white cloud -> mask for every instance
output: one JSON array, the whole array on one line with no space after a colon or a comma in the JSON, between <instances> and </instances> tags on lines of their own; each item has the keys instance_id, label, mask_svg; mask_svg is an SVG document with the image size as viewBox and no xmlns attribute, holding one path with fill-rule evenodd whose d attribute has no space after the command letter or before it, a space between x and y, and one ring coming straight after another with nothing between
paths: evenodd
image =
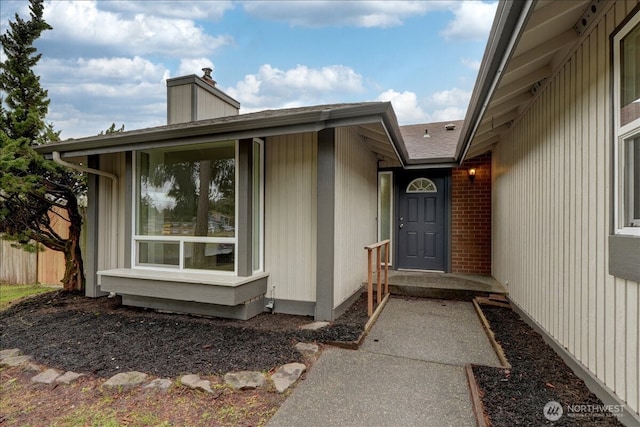
<instances>
[{"instance_id":1,"label":"white cloud","mask_svg":"<svg viewBox=\"0 0 640 427\"><path fill-rule=\"evenodd\" d=\"M182 76L196 74L200 76L203 74L202 71L203 68L210 68L215 71L215 67L212 61L207 58L203 57L201 58L183 59L181 60L176 76ZM215 74L213 74L214 79L215 81Z\"/></svg>"},{"instance_id":2,"label":"white cloud","mask_svg":"<svg viewBox=\"0 0 640 427\"><path fill-rule=\"evenodd\" d=\"M461 63L465 66L475 71L479 71L480 66L482 62L478 60L474 60L466 58L461 58Z\"/></svg>"},{"instance_id":3,"label":"white cloud","mask_svg":"<svg viewBox=\"0 0 640 427\"><path fill-rule=\"evenodd\" d=\"M234 8L233 2L220 0L212 1L171 1L157 0L155 1L110 1L101 3L101 8L113 11L120 14L151 14L173 18L192 19L206 19L214 21L218 21L224 16L225 12Z\"/></svg>"},{"instance_id":4,"label":"white cloud","mask_svg":"<svg viewBox=\"0 0 640 427\"><path fill-rule=\"evenodd\" d=\"M436 105L443 106L462 106L466 107L470 99L471 92L465 91L461 89L455 88L450 90L445 90L436 92L431 95L431 102Z\"/></svg>"},{"instance_id":5,"label":"white cloud","mask_svg":"<svg viewBox=\"0 0 640 427\"><path fill-rule=\"evenodd\" d=\"M47 119L52 122L57 130L61 130L63 139L94 135L108 127L111 123L124 124L126 129L132 129L165 124L166 118L166 91L165 80L170 74L164 66L139 57L127 58L120 57L116 58L71 59L65 60L43 58L35 71L42 76L42 86L48 89L51 102Z\"/></svg>"},{"instance_id":6,"label":"white cloud","mask_svg":"<svg viewBox=\"0 0 640 427\"><path fill-rule=\"evenodd\" d=\"M390 101L401 125L415 123L419 123L428 121L428 114L423 111L418 102L417 96L415 93L407 91L400 93L391 89L389 89L379 95L376 100L378 101L385 102Z\"/></svg>"},{"instance_id":7,"label":"white cloud","mask_svg":"<svg viewBox=\"0 0 640 427\"><path fill-rule=\"evenodd\" d=\"M386 90L377 97L376 101L390 101L401 125L420 123L426 123L453 120L459 120L464 118L469 99L470 93L456 88L456 89L442 91L434 93L425 99L421 101L415 93L408 91L400 93L392 89Z\"/></svg>"},{"instance_id":8,"label":"white cloud","mask_svg":"<svg viewBox=\"0 0 640 427\"><path fill-rule=\"evenodd\" d=\"M158 84L162 83L164 75L167 71L165 67L160 64L156 64L146 59L136 56L132 58L117 57L113 58L100 58L56 59L42 58L36 69L36 73L42 76L43 86L49 88L54 88L58 85L78 86L85 83L109 86L121 84L139 85L147 83ZM123 96L128 95L123 92Z\"/></svg>"},{"instance_id":9,"label":"white cloud","mask_svg":"<svg viewBox=\"0 0 640 427\"><path fill-rule=\"evenodd\" d=\"M44 18L56 31L45 33L43 37L61 40L71 44L102 46L110 46L122 53L137 55L157 53L165 55L177 55L183 57L196 57L209 54L219 48L233 43L233 38L228 35L211 36L191 20L167 18L140 13L129 17L124 17L120 14L100 9L98 1L62 1L48 3L44 13Z\"/></svg>"},{"instance_id":10,"label":"white cloud","mask_svg":"<svg viewBox=\"0 0 640 427\"><path fill-rule=\"evenodd\" d=\"M370 28L376 27L384 28L402 25L404 19L421 15L433 10L442 10L456 2L446 1L435 2L431 1L345 1L341 2L326 0L324 1L267 1L263 2L245 1L242 6L247 13L257 18L288 22L291 26L317 27L332 26L350 26Z\"/></svg>"},{"instance_id":11,"label":"white cloud","mask_svg":"<svg viewBox=\"0 0 640 427\"><path fill-rule=\"evenodd\" d=\"M155 104L129 105L124 101L120 103L107 104L101 109L85 109L82 105L51 102L47 120L53 123L56 130L61 130L61 139L78 138L96 135L105 130L114 122L118 128L124 124L126 130L142 129L166 124L166 106L164 101Z\"/></svg>"},{"instance_id":12,"label":"white cloud","mask_svg":"<svg viewBox=\"0 0 640 427\"><path fill-rule=\"evenodd\" d=\"M437 122L455 120L460 120L464 119L466 112L466 108L452 107L447 107L447 108L436 110L432 112L429 116L430 118L429 122Z\"/></svg>"},{"instance_id":13,"label":"white cloud","mask_svg":"<svg viewBox=\"0 0 640 427\"><path fill-rule=\"evenodd\" d=\"M278 108L330 102L344 102L345 93L359 93L363 91L362 76L350 68L340 65L333 65L320 68L310 68L304 65L298 65L294 68L287 70L282 70L274 67L269 64L263 64L256 74L248 74L234 87L226 89L228 94L242 103L243 112L263 108Z\"/></svg>"},{"instance_id":14,"label":"white cloud","mask_svg":"<svg viewBox=\"0 0 640 427\"><path fill-rule=\"evenodd\" d=\"M486 40L492 24L497 6L497 2L488 3L477 1L465 1L455 3L455 7L453 8L454 20L449 23L441 33L444 38L448 40Z\"/></svg>"}]
</instances>

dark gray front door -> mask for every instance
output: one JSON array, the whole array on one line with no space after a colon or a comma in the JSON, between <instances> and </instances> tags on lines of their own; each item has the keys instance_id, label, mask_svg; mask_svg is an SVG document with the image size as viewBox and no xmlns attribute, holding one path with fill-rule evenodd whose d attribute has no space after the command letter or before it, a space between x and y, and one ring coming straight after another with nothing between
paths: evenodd
<instances>
[{"instance_id":1,"label":"dark gray front door","mask_svg":"<svg viewBox=\"0 0 640 427\"><path fill-rule=\"evenodd\" d=\"M406 269L435 270L444 271L445 265L444 243L445 239L445 186L443 177L432 178L422 177L408 178L400 182L398 220L398 267Z\"/></svg>"}]
</instances>

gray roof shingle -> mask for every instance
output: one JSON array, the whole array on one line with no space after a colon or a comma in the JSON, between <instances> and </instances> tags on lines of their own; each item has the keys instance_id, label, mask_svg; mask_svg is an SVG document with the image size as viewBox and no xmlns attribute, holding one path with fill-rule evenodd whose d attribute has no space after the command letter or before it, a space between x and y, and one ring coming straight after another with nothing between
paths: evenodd
<instances>
[{"instance_id":1,"label":"gray roof shingle","mask_svg":"<svg viewBox=\"0 0 640 427\"><path fill-rule=\"evenodd\" d=\"M441 160L453 160L463 124L463 120L450 121L400 126L400 131L409 156L409 160L414 161L443 159ZM445 126L453 123L454 130L447 130ZM425 130L428 130L429 138L424 138Z\"/></svg>"}]
</instances>

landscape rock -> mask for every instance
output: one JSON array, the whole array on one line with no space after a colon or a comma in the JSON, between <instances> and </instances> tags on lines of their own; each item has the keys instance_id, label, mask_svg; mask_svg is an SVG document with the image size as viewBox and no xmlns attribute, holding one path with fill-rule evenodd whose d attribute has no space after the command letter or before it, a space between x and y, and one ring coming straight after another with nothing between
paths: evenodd
<instances>
[{"instance_id":1,"label":"landscape rock","mask_svg":"<svg viewBox=\"0 0 640 427\"><path fill-rule=\"evenodd\" d=\"M316 353L319 351L319 347L317 344L311 343L306 343L300 342L295 345L295 349L299 351L301 353Z\"/></svg>"},{"instance_id":2,"label":"landscape rock","mask_svg":"<svg viewBox=\"0 0 640 427\"><path fill-rule=\"evenodd\" d=\"M318 330L331 324L329 323L331 322L321 321L317 321L304 325L303 325L298 328L305 330Z\"/></svg>"},{"instance_id":3,"label":"landscape rock","mask_svg":"<svg viewBox=\"0 0 640 427\"><path fill-rule=\"evenodd\" d=\"M113 376L106 381L103 385L109 387L130 387L138 385L145 381L148 376L147 374L135 371L120 373Z\"/></svg>"},{"instance_id":4,"label":"landscape rock","mask_svg":"<svg viewBox=\"0 0 640 427\"><path fill-rule=\"evenodd\" d=\"M185 375L180 378L180 383L192 389L197 389L202 390L209 393L214 393L210 386L210 380L202 380L198 375L192 374L188 374L190 375Z\"/></svg>"},{"instance_id":5,"label":"landscape rock","mask_svg":"<svg viewBox=\"0 0 640 427\"><path fill-rule=\"evenodd\" d=\"M265 382L265 377L262 373L253 371L240 371L236 372L228 373L224 375L224 379L225 383L232 387L233 389L240 390L254 389L263 386Z\"/></svg>"},{"instance_id":6,"label":"landscape rock","mask_svg":"<svg viewBox=\"0 0 640 427\"><path fill-rule=\"evenodd\" d=\"M42 368L38 365L34 363L27 363L27 364L23 366L23 369L28 370L26 371L40 372Z\"/></svg>"},{"instance_id":7,"label":"landscape rock","mask_svg":"<svg viewBox=\"0 0 640 427\"><path fill-rule=\"evenodd\" d=\"M291 363L282 366L276 370L276 371L271 377L272 381L273 381L277 391L281 393L285 391L293 384L298 380L302 373L306 371L306 366L301 363Z\"/></svg>"},{"instance_id":8,"label":"landscape rock","mask_svg":"<svg viewBox=\"0 0 640 427\"><path fill-rule=\"evenodd\" d=\"M144 389L157 389L163 391L165 391L169 389L173 383L171 380L167 379L155 379L145 386L144 385Z\"/></svg>"},{"instance_id":9,"label":"landscape rock","mask_svg":"<svg viewBox=\"0 0 640 427\"><path fill-rule=\"evenodd\" d=\"M26 356L22 355L24 356L12 356L4 358L0 361L0 366L9 366L13 367L22 365L30 361L31 360L31 356Z\"/></svg>"},{"instance_id":10,"label":"landscape rock","mask_svg":"<svg viewBox=\"0 0 640 427\"><path fill-rule=\"evenodd\" d=\"M54 369L48 369L43 372L31 378L32 383L33 382L47 384L51 384L63 374L61 372Z\"/></svg>"},{"instance_id":11,"label":"landscape rock","mask_svg":"<svg viewBox=\"0 0 640 427\"><path fill-rule=\"evenodd\" d=\"M73 371L68 371L56 379L56 382L59 383L65 384L69 384L74 381L83 376L84 376L84 374L72 372Z\"/></svg>"},{"instance_id":12,"label":"landscape rock","mask_svg":"<svg viewBox=\"0 0 640 427\"><path fill-rule=\"evenodd\" d=\"M16 348L12 349L8 349L2 350L0 352L0 360L10 357L19 356L21 355L21 350Z\"/></svg>"}]
</instances>

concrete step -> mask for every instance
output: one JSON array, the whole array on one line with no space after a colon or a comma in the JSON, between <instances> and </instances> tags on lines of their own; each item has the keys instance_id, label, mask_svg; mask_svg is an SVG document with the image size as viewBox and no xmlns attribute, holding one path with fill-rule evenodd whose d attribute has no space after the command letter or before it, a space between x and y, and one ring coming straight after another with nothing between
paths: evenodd
<instances>
[{"instance_id":1,"label":"concrete step","mask_svg":"<svg viewBox=\"0 0 640 427\"><path fill-rule=\"evenodd\" d=\"M390 271L389 278L389 291L394 295L427 298L455 300L469 301L478 296L487 297L493 294L500 295L508 295L507 290L498 282L494 278L487 276L408 271Z\"/></svg>"}]
</instances>

